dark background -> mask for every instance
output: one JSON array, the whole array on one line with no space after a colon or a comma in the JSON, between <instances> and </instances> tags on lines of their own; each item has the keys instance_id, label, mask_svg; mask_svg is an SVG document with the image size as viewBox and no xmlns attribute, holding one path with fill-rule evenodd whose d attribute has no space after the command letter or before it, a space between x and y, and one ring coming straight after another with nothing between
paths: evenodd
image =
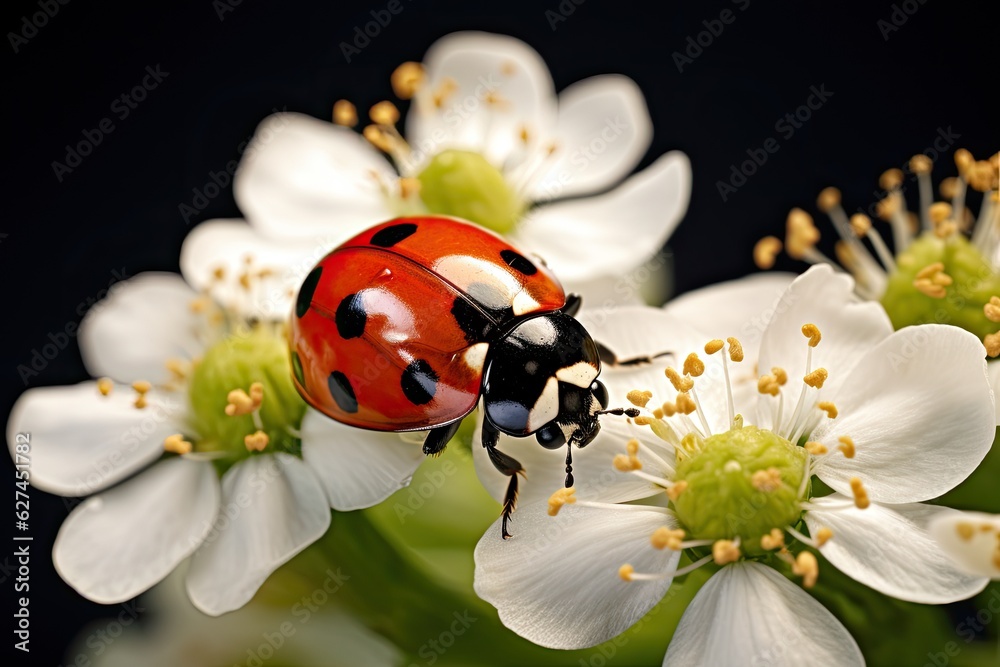
<instances>
[{"instance_id":1,"label":"dark background","mask_svg":"<svg viewBox=\"0 0 1000 667\"><path fill-rule=\"evenodd\" d=\"M872 205L880 172L929 147L944 129L961 136L936 169L936 180L955 173L950 152L963 145L979 158L998 150L995 104L988 113L987 92L996 88L996 3L868 2L861 4L732 2L664 3L654 12L617 2L545 0L520 6L506 2L481 10L466 2L401 1L403 9L348 65L340 48L388 2L312 3L255 0L175 3L167 10L134 3L112 8L75 0L65 5L46 0L59 11L33 34L23 21L41 11L37 2L8 3L2 24L6 99L4 213L0 229L0 268L6 315L0 359L0 409L6 414L24 387L74 383L87 377L73 339L43 371L24 382L16 369L71 322L120 274L131 276L145 270L176 270L180 245L189 228L178 209L233 159L258 122L277 107L328 118L334 100L349 97L361 110L392 95L387 77L400 62L419 59L435 39L454 30L476 29L516 35L538 50L550 67L557 90L590 75L620 72L633 77L644 91L656 132L642 168L668 149L681 149L691 157L695 184L688 214L672 239L678 292L754 272L750 247L764 233L782 234L786 212L797 204L815 213L814 197L824 185L839 185L848 211ZM59 579L51 565L51 544L72 503L32 489L31 520L31 659L42 665L57 665L78 629L90 619L120 611L85 601ZM716 184L769 137L776 137L781 148L724 203ZM58 180L51 165L107 117L116 127L78 167ZM812 85L834 93L803 127L787 140L775 131L775 121L806 102ZM672 58L727 8L736 18L680 73ZM110 105L158 65L168 76L125 120ZM239 215L229 186L192 222ZM0 589L6 602L15 598L9 546L0 547ZM21 664L26 656L13 650L10 629L3 629L3 650ZM12 465L5 461L1 469L12 496ZM10 32L29 36L15 54ZM801 271L802 265L784 258L778 267ZM894 13L900 29L883 34ZM823 226L825 244L833 231Z\"/></svg>"}]
</instances>

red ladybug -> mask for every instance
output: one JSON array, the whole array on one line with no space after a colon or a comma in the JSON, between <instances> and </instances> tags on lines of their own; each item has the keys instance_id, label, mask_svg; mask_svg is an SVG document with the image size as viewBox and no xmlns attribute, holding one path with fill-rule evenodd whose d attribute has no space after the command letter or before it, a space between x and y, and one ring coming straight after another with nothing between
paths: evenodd
<instances>
[{"instance_id":1,"label":"red ladybug","mask_svg":"<svg viewBox=\"0 0 1000 667\"><path fill-rule=\"evenodd\" d=\"M601 428L597 416L606 413L638 415L634 409L607 410L608 392L598 380L602 360L615 363L614 355L594 340L574 317L581 300L573 294L567 298L560 284L544 265L532 261L493 233L453 218L415 217L392 220L368 229L332 251L307 275L298 293L291 322L291 356L295 386L309 404L337 421L356 427L382 431L429 430L422 449L428 455L440 453L481 398L484 412L482 442L495 468L510 477L503 510L502 536L509 537L506 524L514 508L521 463L496 449L500 433L523 437L533 434L542 446L553 449L567 444L566 487L573 486L571 445L582 447L591 442Z\"/></svg>"}]
</instances>

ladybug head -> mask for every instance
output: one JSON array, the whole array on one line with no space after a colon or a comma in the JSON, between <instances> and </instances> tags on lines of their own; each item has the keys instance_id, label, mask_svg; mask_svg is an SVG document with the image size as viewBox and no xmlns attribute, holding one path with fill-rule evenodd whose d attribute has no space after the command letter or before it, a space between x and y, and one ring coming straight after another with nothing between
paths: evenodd
<instances>
[{"instance_id":1,"label":"ladybug head","mask_svg":"<svg viewBox=\"0 0 1000 667\"><path fill-rule=\"evenodd\" d=\"M560 403L558 416L535 432L536 441L544 447L554 449L566 444L584 446L590 443L600 431L599 415L604 413L608 403L608 391L602 383L596 380L587 388L581 388L568 383L560 383Z\"/></svg>"}]
</instances>

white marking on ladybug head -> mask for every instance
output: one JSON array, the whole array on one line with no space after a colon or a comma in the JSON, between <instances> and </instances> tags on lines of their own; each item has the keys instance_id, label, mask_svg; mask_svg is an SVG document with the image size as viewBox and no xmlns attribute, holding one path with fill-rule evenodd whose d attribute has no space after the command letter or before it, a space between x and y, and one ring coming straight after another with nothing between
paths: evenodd
<instances>
[{"instance_id":1,"label":"white marking on ladybug head","mask_svg":"<svg viewBox=\"0 0 1000 667\"><path fill-rule=\"evenodd\" d=\"M540 305L526 290L522 289L513 296L512 303L512 309L515 316L518 316L527 313L536 311L540 309Z\"/></svg>"},{"instance_id":2,"label":"white marking on ladybug head","mask_svg":"<svg viewBox=\"0 0 1000 667\"><path fill-rule=\"evenodd\" d=\"M599 374L598 368L589 362L582 361L560 369L556 371L555 376L558 380L572 384L579 387L585 388L589 387Z\"/></svg>"},{"instance_id":3,"label":"white marking on ladybug head","mask_svg":"<svg viewBox=\"0 0 1000 667\"><path fill-rule=\"evenodd\" d=\"M559 396L558 380L554 377L550 377L529 413L527 426L529 432L537 430L558 416L560 403Z\"/></svg>"},{"instance_id":4,"label":"white marking on ladybug head","mask_svg":"<svg viewBox=\"0 0 1000 667\"><path fill-rule=\"evenodd\" d=\"M558 332L555 326L549 317L538 317L527 320L516 328L517 336L540 346L550 346L555 345L558 339Z\"/></svg>"},{"instance_id":5,"label":"white marking on ladybug head","mask_svg":"<svg viewBox=\"0 0 1000 667\"><path fill-rule=\"evenodd\" d=\"M467 367L475 371L482 372L485 362L486 355L489 347L489 343L481 342L471 346L463 353L462 358Z\"/></svg>"}]
</instances>

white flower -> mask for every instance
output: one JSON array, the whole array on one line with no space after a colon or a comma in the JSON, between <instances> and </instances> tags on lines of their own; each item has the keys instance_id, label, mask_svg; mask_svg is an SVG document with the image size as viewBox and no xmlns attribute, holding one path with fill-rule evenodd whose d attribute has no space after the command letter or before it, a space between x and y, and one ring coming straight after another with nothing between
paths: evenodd
<instances>
[{"instance_id":1,"label":"white flower","mask_svg":"<svg viewBox=\"0 0 1000 667\"><path fill-rule=\"evenodd\" d=\"M657 254L686 210L690 192L690 166L685 154L671 152L617 186L637 165L651 143L652 126L642 95L633 81L621 75L596 76L571 85L557 97L546 66L535 51L515 38L474 31L450 34L430 47L423 64L405 63L393 74L393 87L400 96L413 99L406 120L406 141L396 129L399 113L389 101L374 106L363 136L345 127L293 113L277 113L261 123L235 177L235 195L250 224L273 239L331 237L331 247L384 220L404 214L435 213L467 218L506 234L510 243L542 256L569 289L580 292L593 304L605 298L637 298L611 289L623 276ZM342 100L333 115L341 123L354 126L358 117L352 105ZM391 156L391 163L372 144ZM636 247L647 253L637 259Z\"/></svg>"},{"instance_id":2,"label":"white flower","mask_svg":"<svg viewBox=\"0 0 1000 667\"><path fill-rule=\"evenodd\" d=\"M16 432L31 433L31 484L43 490L67 496L93 495L73 510L56 538L53 558L60 575L82 595L105 604L130 599L162 579L190 555L187 590L195 606L213 616L243 606L275 569L322 535L330 524L330 507L345 511L375 504L406 484L422 458L420 448L406 445L396 434L374 433L343 426L307 408L291 384L282 325L268 318L273 298L286 298L283 287L265 264L241 258L234 266L223 258L210 290L198 293L176 274L145 273L118 285L82 322L79 337L84 363L97 380L72 386L29 389L18 399L8 422L8 441L14 454Z\"/></svg>"},{"instance_id":3,"label":"white flower","mask_svg":"<svg viewBox=\"0 0 1000 667\"><path fill-rule=\"evenodd\" d=\"M996 515L979 512L960 512L937 517L929 524L929 532L943 550L954 559L957 566L964 571L977 576L988 577L994 580L1000 580L1000 515Z\"/></svg>"},{"instance_id":4,"label":"white flower","mask_svg":"<svg viewBox=\"0 0 1000 667\"><path fill-rule=\"evenodd\" d=\"M975 469L993 442L995 410L979 339L953 326L920 325L895 332L880 306L855 301L853 280L826 267L815 267L791 284L761 337L759 395L755 403L734 402L728 385L743 363L738 338L707 341L662 310L632 308L590 331L604 343L627 354L670 348L684 367L665 376L657 368L608 369L602 377L613 398L626 396L645 411L632 425L608 420L594 443L574 457L578 490L557 490L548 501L525 505L514 515L519 527L511 541L498 540L495 526L486 532L476 550L476 593L496 606L505 625L538 644L565 649L594 645L625 631L663 597L675 576L713 561L722 567L700 591L683 616L664 664L864 664L855 642L834 617L770 566L799 575L808 588L820 575L814 549L850 577L887 595L920 603L945 603L969 597L983 589L988 579L959 571L926 531L929 521L958 511L923 503L952 489ZM508 439L499 444L522 461L531 476L540 468L534 450ZM823 498L812 494L813 474L835 491ZM648 497L654 504L614 504ZM682 550L693 563L678 570ZM584 452L595 450L583 470Z\"/></svg>"}]
</instances>

